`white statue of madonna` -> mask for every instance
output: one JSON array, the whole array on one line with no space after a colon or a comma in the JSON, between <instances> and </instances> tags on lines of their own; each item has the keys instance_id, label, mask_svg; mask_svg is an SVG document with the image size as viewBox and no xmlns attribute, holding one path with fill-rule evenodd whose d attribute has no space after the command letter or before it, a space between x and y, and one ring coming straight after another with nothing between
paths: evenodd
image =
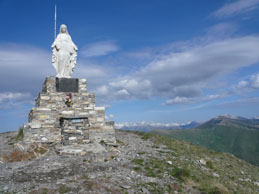
<instances>
[{"instance_id":1,"label":"white statue of madonna","mask_svg":"<svg viewBox=\"0 0 259 194\"><path fill-rule=\"evenodd\" d=\"M62 24L60 27L60 31L52 45L52 63L57 73L56 77L63 78L70 78L74 68L76 64L77 51L78 49L76 45L73 42L68 32L67 27L66 25Z\"/></svg>"}]
</instances>

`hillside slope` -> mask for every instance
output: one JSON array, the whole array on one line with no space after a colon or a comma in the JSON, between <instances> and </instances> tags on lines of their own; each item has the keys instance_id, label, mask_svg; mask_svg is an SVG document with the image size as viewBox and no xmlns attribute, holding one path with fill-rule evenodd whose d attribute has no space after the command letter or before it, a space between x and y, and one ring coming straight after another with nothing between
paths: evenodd
<instances>
[{"instance_id":1,"label":"hillside slope","mask_svg":"<svg viewBox=\"0 0 259 194\"><path fill-rule=\"evenodd\" d=\"M259 193L259 168L236 158L235 156L229 154L212 151L192 144L177 140L147 133L132 132L116 130L116 137L119 147L113 147L106 145L102 145L108 151L101 153L89 153L83 156L77 155L72 156L56 154L55 145L48 145L48 151L39 157L35 159L12 162L3 161L5 157L2 154L2 163L0 166L0 193L24 193L35 194L42 193L46 194L71 193L123 193L143 193L147 194L152 193L212 194L220 194L237 193L242 194L255 193ZM13 144L13 135L11 133L0 135L6 144ZM7 148L0 141L0 148ZM15 144L9 147L8 149L12 149ZM2 149L0 153L3 154Z\"/></svg>"},{"instance_id":2,"label":"hillside slope","mask_svg":"<svg viewBox=\"0 0 259 194\"><path fill-rule=\"evenodd\" d=\"M240 117L235 118L223 116L219 116L201 125L194 129L188 130L158 130L152 131L152 133L164 135L194 143L195 144L207 147L207 148L222 152L228 152L255 165L259 165L259 119L248 119Z\"/></svg>"}]
</instances>

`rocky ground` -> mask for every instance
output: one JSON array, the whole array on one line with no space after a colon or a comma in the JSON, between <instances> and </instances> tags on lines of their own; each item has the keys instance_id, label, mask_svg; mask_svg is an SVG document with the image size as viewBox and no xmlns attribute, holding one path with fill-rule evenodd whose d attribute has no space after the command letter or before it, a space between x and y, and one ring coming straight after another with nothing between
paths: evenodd
<instances>
[{"instance_id":1,"label":"rocky ground","mask_svg":"<svg viewBox=\"0 0 259 194\"><path fill-rule=\"evenodd\" d=\"M18 148L20 144L14 137L18 134L14 132L4 133L0 134L0 152L1 156L0 173L0 193L28 193L32 194L81 193L149 193L204 193L259 193L259 168L251 165L228 154L215 152L184 142L159 136L141 133L116 130L117 145L112 145L98 144L98 153L90 152L80 155L58 155L58 145L45 145L36 152L35 149L25 157L20 157L21 161L10 160L14 149Z\"/></svg>"}]
</instances>

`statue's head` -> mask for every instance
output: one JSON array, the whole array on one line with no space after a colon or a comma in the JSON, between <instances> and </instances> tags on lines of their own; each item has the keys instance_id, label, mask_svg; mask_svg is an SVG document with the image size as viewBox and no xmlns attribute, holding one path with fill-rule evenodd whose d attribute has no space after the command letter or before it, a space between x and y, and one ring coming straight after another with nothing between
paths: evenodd
<instances>
[{"instance_id":1,"label":"statue's head","mask_svg":"<svg viewBox=\"0 0 259 194\"><path fill-rule=\"evenodd\" d=\"M68 27L64 24L63 23L60 27L60 33L68 33L67 28Z\"/></svg>"}]
</instances>

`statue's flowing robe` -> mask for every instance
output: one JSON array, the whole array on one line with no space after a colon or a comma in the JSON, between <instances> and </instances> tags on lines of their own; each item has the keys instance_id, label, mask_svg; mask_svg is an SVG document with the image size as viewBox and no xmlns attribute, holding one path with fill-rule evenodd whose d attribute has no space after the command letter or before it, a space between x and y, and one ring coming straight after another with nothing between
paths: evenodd
<instances>
[{"instance_id":1,"label":"statue's flowing robe","mask_svg":"<svg viewBox=\"0 0 259 194\"><path fill-rule=\"evenodd\" d=\"M64 77L69 78L73 71L73 69L76 64L77 51L77 47L73 42L69 34L67 33L59 33L57 37L51 47L52 47L52 63L57 73L56 77Z\"/></svg>"}]
</instances>

